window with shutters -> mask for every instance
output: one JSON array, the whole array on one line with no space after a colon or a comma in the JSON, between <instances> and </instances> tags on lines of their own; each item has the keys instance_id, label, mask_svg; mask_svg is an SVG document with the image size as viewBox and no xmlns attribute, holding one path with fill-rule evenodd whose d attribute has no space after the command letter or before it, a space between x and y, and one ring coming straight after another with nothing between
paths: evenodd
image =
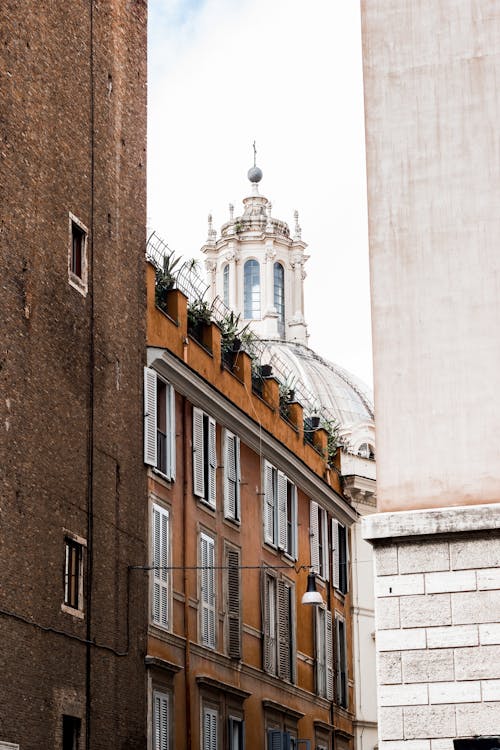
<instances>
[{"instance_id":1,"label":"window with shutters","mask_svg":"<svg viewBox=\"0 0 500 750\"><path fill-rule=\"evenodd\" d=\"M336 667L336 703L343 707L348 707L348 691L347 668L347 648L345 623L343 619L335 615L335 639Z\"/></svg>"},{"instance_id":2,"label":"window with shutters","mask_svg":"<svg viewBox=\"0 0 500 750\"><path fill-rule=\"evenodd\" d=\"M265 460L263 481L264 487L264 503L263 507L264 525L264 541L269 544L282 550L293 559L297 559L297 491L295 485L289 481L285 474Z\"/></svg>"},{"instance_id":3,"label":"window with shutters","mask_svg":"<svg viewBox=\"0 0 500 750\"><path fill-rule=\"evenodd\" d=\"M152 720L153 724L152 729L152 750L170 750L171 745L170 742L172 717L171 716L171 695L165 691L153 690Z\"/></svg>"},{"instance_id":4,"label":"window with shutters","mask_svg":"<svg viewBox=\"0 0 500 750\"><path fill-rule=\"evenodd\" d=\"M175 441L175 392L172 386L157 375L156 371L146 367L144 373L144 462L171 481L175 479L176 460Z\"/></svg>"},{"instance_id":5,"label":"window with shutters","mask_svg":"<svg viewBox=\"0 0 500 750\"><path fill-rule=\"evenodd\" d=\"M332 574L334 587L344 594L348 592L349 571L348 536L348 531L346 527L335 519L332 519L332 530L331 534L332 542Z\"/></svg>"},{"instance_id":6,"label":"window with shutters","mask_svg":"<svg viewBox=\"0 0 500 750\"><path fill-rule=\"evenodd\" d=\"M226 518L238 522L240 519L240 442L239 438L227 430L225 430L223 439L224 467L224 514Z\"/></svg>"},{"instance_id":7,"label":"window with shutters","mask_svg":"<svg viewBox=\"0 0 500 750\"><path fill-rule=\"evenodd\" d=\"M244 734L244 721L239 717L230 716L228 720L229 750L244 750L244 743L245 739Z\"/></svg>"},{"instance_id":8,"label":"window with shutters","mask_svg":"<svg viewBox=\"0 0 500 750\"><path fill-rule=\"evenodd\" d=\"M333 628L332 615L330 611L324 607L316 607L316 690L319 695L333 701L334 695L334 674L333 651Z\"/></svg>"},{"instance_id":9,"label":"window with shutters","mask_svg":"<svg viewBox=\"0 0 500 750\"><path fill-rule=\"evenodd\" d=\"M325 510L318 505L315 501L311 501L310 508L310 531L311 553L311 565L315 574L327 581L329 577L329 572L328 531L327 514Z\"/></svg>"},{"instance_id":10,"label":"window with shutters","mask_svg":"<svg viewBox=\"0 0 500 750\"><path fill-rule=\"evenodd\" d=\"M200 641L203 645L214 649L216 646L216 630L217 622L216 599L215 559L215 539L204 533L200 533L200 593L199 597L200 605Z\"/></svg>"},{"instance_id":11,"label":"window with shutters","mask_svg":"<svg viewBox=\"0 0 500 750\"><path fill-rule=\"evenodd\" d=\"M79 617L83 617L84 596L83 595L83 558L86 541L82 538L67 531L64 540L64 591L62 609L70 614L73 614Z\"/></svg>"},{"instance_id":12,"label":"window with shutters","mask_svg":"<svg viewBox=\"0 0 500 750\"><path fill-rule=\"evenodd\" d=\"M227 546L225 550L226 603L226 641L227 653L232 658L241 659L241 591L240 550L236 548Z\"/></svg>"},{"instance_id":13,"label":"window with shutters","mask_svg":"<svg viewBox=\"0 0 500 750\"><path fill-rule=\"evenodd\" d=\"M218 750L219 746L218 741L218 713L217 709L203 705L202 724L202 750Z\"/></svg>"},{"instance_id":14,"label":"window with shutters","mask_svg":"<svg viewBox=\"0 0 500 750\"><path fill-rule=\"evenodd\" d=\"M266 571L263 573L262 594L263 606L262 610L263 620L263 669L267 672L289 682L293 682L295 676L294 672L295 648L294 617L294 584L283 578L278 578Z\"/></svg>"},{"instance_id":15,"label":"window with shutters","mask_svg":"<svg viewBox=\"0 0 500 750\"><path fill-rule=\"evenodd\" d=\"M152 575L152 623L168 630L170 621L169 582L169 572L168 568L170 558L169 511L160 506L153 503L152 510L151 541Z\"/></svg>"},{"instance_id":16,"label":"window with shutters","mask_svg":"<svg viewBox=\"0 0 500 750\"><path fill-rule=\"evenodd\" d=\"M206 503L215 508L216 504L216 470L217 466L216 451L216 421L197 407L193 407L193 493Z\"/></svg>"},{"instance_id":17,"label":"window with shutters","mask_svg":"<svg viewBox=\"0 0 500 750\"><path fill-rule=\"evenodd\" d=\"M88 272L87 250L88 246L88 230L77 217L69 213L69 223L70 237L68 253L68 277L70 285L76 289L85 296L88 290L87 284Z\"/></svg>"}]
</instances>

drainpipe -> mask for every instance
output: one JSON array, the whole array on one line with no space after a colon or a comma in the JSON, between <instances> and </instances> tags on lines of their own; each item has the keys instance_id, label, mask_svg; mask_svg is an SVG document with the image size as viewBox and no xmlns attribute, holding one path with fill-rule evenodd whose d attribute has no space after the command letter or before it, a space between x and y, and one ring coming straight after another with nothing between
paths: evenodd
<instances>
[{"instance_id":1,"label":"drainpipe","mask_svg":"<svg viewBox=\"0 0 500 750\"><path fill-rule=\"evenodd\" d=\"M187 506L188 500L188 470L189 440L187 427L188 421L188 404L185 396L182 396L183 430L183 549L183 562L184 613L185 657L185 694L186 716L186 744L187 750L192 750L191 711L190 661L190 640L189 617L189 592L188 585L187 552L188 526Z\"/></svg>"}]
</instances>

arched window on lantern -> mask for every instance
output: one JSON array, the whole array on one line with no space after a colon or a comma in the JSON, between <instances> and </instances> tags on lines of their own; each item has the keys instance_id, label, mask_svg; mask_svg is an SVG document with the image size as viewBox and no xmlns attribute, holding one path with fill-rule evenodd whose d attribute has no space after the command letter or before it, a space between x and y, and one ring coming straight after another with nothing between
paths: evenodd
<instances>
[{"instance_id":1,"label":"arched window on lantern","mask_svg":"<svg viewBox=\"0 0 500 750\"><path fill-rule=\"evenodd\" d=\"M364 458L375 459L375 449L371 444L367 443L362 443L359 447L357 452L359 456Z\"/></svg>"},{"instance_id":2,"label":"arched window on lantern","mask_svg":"<svg viewBox=\"0 0 500 750\"><path fill-rule=\"evenodd\" d=\"M229 307L229 264L226 263L223 268L223 300L225 305Z\"/></svg>"},{"instance_id":3,"label":"arched window on lantern","mask_svg":"<svg viewBox=\"0 0 500 750\"><path fill-rule=\"evenodd\" d=\"M256 319L260 318L260 268L259 264L256 260L252 259L245 262L244 267L244 319Z\"/></svg>"},{"instance_id":4,"label":"arched window on lantern","mask_svg":"<svg viewBox=\"0 0 500 750\"><path fill-rule=\"evenodd\" d=\"M284 338L285 332L285 308L284 285L284 269L281 263L277 262L274 265L274 306L278 314L278 332L280 337Z\"/></svg>"}]
</instances>

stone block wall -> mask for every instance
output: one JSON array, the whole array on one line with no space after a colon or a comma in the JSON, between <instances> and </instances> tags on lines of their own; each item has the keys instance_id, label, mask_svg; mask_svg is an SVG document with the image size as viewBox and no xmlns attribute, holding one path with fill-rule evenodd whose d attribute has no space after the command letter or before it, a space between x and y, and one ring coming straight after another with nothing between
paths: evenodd
<instances>
[{"instance_id":1,"label":"stone block wall","mask_svg":"<svg viewBox=\"0 0 500 750\"><path fill-rule=\"evenodd\" d=\"M445 521L440 510L372 516L364 522L364 534L375 546L376 624L380 750L453 750L453 739L500 734L500 538L498 534L500 506L479 506L475 514L479 529L454 532L453 516L461 509L448 509ZM401 516L408 516L420 513L420 530L424 532L437 525L443 533L404 536ZM397 516L399 531L393 526L394 537L390 537L390 516Z\"/></svg>"}]
</instances>

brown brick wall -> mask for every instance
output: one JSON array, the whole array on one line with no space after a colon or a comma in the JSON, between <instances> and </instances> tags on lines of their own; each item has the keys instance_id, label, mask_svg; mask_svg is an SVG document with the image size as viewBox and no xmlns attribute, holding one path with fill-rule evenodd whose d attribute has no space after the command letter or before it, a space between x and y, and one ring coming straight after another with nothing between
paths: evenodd
<instances>
[{"instance_id":1,"label":"brown brick wall","mask_svg":"<svg viewBox=\"0 0 500 750\"><path fill-rule=\"evenodd\" d=\"M0 357L0 463L1 467L0 592L0 740L17 743L25 750L61 747L62 713L86 717L86 645L66 636L48 633L5 614L11 612L35 623L84 638L88 637L88 577L86 583L85 619L81 621L61 611L65 528L88 539L92 571L91 639L120 651L127 647L127 565L146 561L146 480L142 457L142 369L145 347L145 300L144 277L145 197L146 7L144 0L100 0L93 3L93 45L91 45L91 0L23 4L7 0L0 9L0 52L2 79L0 90L0 307L2 326ZM95 646L90 648L91 723L90 748L144 748L146 715L144 671L146 591L141 576L132 573L130 589L130 655L121 658ZM68 284L69 211L91 230L89 294L85 297ZM93 507L92 545L89 536L89 496Z\"/></svg>"}]
</instances>

